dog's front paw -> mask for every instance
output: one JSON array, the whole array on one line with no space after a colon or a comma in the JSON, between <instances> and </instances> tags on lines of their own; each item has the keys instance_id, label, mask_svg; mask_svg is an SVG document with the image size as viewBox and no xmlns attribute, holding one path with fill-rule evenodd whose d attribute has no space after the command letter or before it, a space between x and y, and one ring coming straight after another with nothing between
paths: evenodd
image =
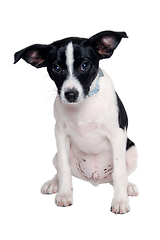
<instances>
[{"instance_id":1,"label":"dog's front paw","mask_svg":"<svg viewBox=\"0 0 160 240\"><path fill-rule=\"evenodd\" d=\"M111 207L111 212L115 213L116 214L124 214L130 211L129 202L129 200L128 199L124 200L115 200L113 199Z\"/></svg>"},{"instance_id":2,"label":"dog's front paw","mask_svg":"<svg viewBox=\"0 0 160 240\"><path fill-rule=\"evenodd\" d=\"M69 193L57 193L56 197L55 198L55 202L57 206L65 207L70 206L73 204L73 195L72 191Z\"/></svg>"}]
</instances>

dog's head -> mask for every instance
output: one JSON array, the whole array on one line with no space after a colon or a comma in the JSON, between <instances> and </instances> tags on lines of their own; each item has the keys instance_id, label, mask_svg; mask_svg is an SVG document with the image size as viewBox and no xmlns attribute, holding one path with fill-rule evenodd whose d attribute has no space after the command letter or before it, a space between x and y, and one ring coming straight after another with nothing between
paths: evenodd
<instances>
[{"instance_id":1,"label":"dog's head","mask_svg":"<svg viewBox=\"0 0 160 240\"><path fill-rule=\"evenodd\" d=\"M122 38L128 38L125 32L104 31L97 34L88 39L83 38L79 38L73 37L60 40L48 45L36 44L28 47L20 51L15 53L15 64L22 58L28 63L37 68L46 67L50 77L55 83L57 87L58 93L63 102L70 103L77 103L82 101L87 95L90 89L91 84L96 77L98 73L99 67L99 60L111 57L114 51L120 42Z\"/></svg>"}]
</instances>

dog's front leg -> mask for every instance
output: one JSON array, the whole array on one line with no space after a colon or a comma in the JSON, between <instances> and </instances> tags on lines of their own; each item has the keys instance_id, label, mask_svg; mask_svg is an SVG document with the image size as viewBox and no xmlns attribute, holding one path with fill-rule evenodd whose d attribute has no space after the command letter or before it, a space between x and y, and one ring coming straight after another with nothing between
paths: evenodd
<instances>
[{"instance_id":1,"label":"dog's front leg","mask_svg":"<svg viewBox=\"0 0 160 240\"><path fill-rule=\"evenodd\" d=\"M57 147L57 160L56 158L57 164L57 170L59 186L59 189L55 199L56 204L59 206L68 206L72 205L73 201L72 184L71 169L70 171L69 159L70 141L68 136L67 135L64 130L63 124L59 123L56 123L55 130L56 139Z\"/></svg>"},{"instance_id":2,"label":"dog's front leg","mask_svg":"<svg viewBox=\"0 0 160 240\"><path fill-rule=\"evenodd\" d=\"M111 211L115 213L119 213L121 214L125 213L129 211L129 201L127 191L127 183L128 185L126 166L125 156L126 150L126 132L120 128L119 129L115 129L117 130L113 132L112 131L110 139L113 151L113 162L114 170L112 175L113 179L114 193L114 197L112 202Z\"/></svg>"}]
</instances>

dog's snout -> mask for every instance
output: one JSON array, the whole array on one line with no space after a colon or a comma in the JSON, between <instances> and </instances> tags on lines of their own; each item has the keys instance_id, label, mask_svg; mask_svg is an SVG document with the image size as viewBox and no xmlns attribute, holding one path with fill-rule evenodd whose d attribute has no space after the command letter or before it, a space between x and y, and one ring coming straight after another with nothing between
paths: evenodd
<instances>
[{"instance_id":1,"label":"dog's snout","mask_svg":"<svg viewBox=\"0 0 160 240\"><path fill-rule=\"evenodd\" d=\"M65 92L65 97L67 100L67 101L71 103L71 102L75 102L77 99L79 95L79 92L74 88L70 89L66 89L68 90Z\"/></svg>"}]
</instances>

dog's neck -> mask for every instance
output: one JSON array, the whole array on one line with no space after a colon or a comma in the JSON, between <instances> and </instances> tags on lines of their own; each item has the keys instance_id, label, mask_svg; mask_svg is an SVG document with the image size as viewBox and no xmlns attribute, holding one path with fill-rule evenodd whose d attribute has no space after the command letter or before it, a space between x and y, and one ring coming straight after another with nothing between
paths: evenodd
<instances>
[{"instance_id":1,"label":"dog's neck","mask_svg":"<svg viewBox=\"0 0 160 240\"><path fill-rule=\"evenodd\" d=\"M98 93L100 89L99 82L99 78L103 76L104 76L104 75L101 69L100 68L98 74L96 78L93 82L91 86L91 87L90 91L86 97L87 98L92 96L93 95Z\"/></svg>"}]
</instances>

